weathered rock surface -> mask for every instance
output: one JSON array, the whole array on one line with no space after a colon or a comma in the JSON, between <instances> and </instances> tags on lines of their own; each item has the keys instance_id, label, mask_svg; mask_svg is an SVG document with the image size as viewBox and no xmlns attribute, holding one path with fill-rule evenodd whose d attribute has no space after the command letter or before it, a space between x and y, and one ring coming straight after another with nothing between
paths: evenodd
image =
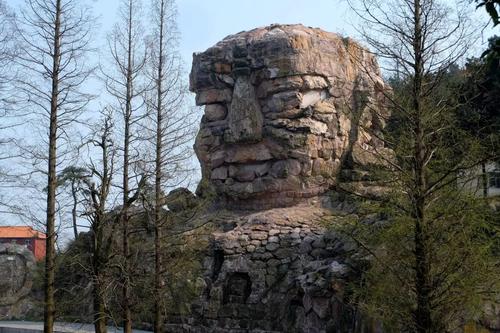
<instances>
[{"instance_id":1,"label":"weathered rock surface","mask_svg":"<svg viewBox=\"0 0 500 333\"><path fill-rule=\"evenodd\" d=\"M171 191L166 197L166 204L170 211L177 212L192 208L196 205L197 200L195 196L189 189L183 188L178 188Z\"/></svg>"},{"instance_id":2,"label":"weathered rock surface","mask_svg":"<svg viewBox=\"0 0 500 333\"><path fill-rule=\"evenodd\" d=\"M229 36L204 52L195 54L190 80L190 88L196 95L197 105L205 105L205 113L194 147L201 164L205 184L210 184L225 203L234 207L257 209L288 206L325 192L337 182L339 173L345 164L361 166L378 163L374 155L386 152L378 136L385 123L384 92L385 87L375 58L352 39L300 25L274 25Z\"/></svg>"},{"instance_id":3,"label":"weathered rock surface","mask_svg":"<svg viewBox=\"0 0 500 333\"><path fill-rule=\"evenodd\" d=\"M356 269L364 258L356 258L356 248L353 243L339 234L325 229L325 221L335 220L332 207L326 208L331 200L326 196L310 202L286 208L279 208L244 214L234 212L224 216L219 229L211 234L211 243L203 262L203 273L204 289L197 302L193 304L191 317L171 317L167 327L167 332L229 332L372 332L371 327L347 304L346 285L356 277ZM342 214L350 214L345 209Z\"/></svg>"},{"instance_id":4,"label":"weathered rock surface","mask_svg":"<svg viewBox=\"0 0 500 333\"><path fill-rule=\"evenodd\" d=\"M32 276L35 263L35 259L33 255L26 247L15 244L0 244L0 320L5 320L22 317L31 310L32 305L28 297L31 291L33 281Z\"/></svg>"},{"instance_id":5,"label":"weathered rock surface","mask_svg":"<svg viewBox=\"0 0 500 333\"><path fill-rule=\"evenodd\" d=\"M373 180L369 169L384 162L379 156L391 157L379 138L388 116L385 106L385 87L374 57L353 40L301 25L273 25L230 36L204 52L194 55L191 77L191 88L199 105L205 105L205 112L195 144L195 150L201 163L203 180L196 194L203 195L205 190L214 189L216 209L208 214L213 223L203 264L203 288L189 316L169 316L167 332L228 332L375 332L376 328L349 306L346 285L356 278L358 265L366 263L352 242L329 230L325 222L339 221L356 211L341 200L332 199L327 192L340 182L364 194L381 190Z\"/></svg>"}]
</instances>

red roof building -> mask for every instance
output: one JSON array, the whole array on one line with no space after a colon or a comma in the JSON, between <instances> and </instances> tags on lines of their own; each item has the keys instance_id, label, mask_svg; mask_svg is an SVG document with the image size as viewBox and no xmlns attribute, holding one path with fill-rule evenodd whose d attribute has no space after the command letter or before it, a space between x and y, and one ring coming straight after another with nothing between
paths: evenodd
<instances>
[{"instance_id":1,"label":"red roof building","mask_svg":"<svg viewBox=\"0 0 500 333\"><path fill-rule=\"evenodd\" d=\"M0 243L13 243L26 246L34 255L37 261L44 259L46 254L46 235L43 233L37 231L30 227L24 226L0 226Z\"/></svg>"}]
</instances>

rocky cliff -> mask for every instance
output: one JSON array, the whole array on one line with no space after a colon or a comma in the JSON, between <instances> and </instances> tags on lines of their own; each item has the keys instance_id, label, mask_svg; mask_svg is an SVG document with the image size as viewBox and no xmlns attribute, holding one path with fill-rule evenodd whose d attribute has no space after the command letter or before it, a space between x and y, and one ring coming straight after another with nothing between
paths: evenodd
<instances>
[{"instance_id":1,"label":"rocky cliff","mask_svg":"<svg viewBox=\"0 0 500 333\"><path fill-rule=\"evenodd\" d=\"M203 197L208 191L215 194L215 214L225 213L214 224L203 265L203 290L192 307L192 316L171 317L167 327L169 332L349 332L373 331L348 304L346 285L356 277L356 268L359 263L354 245L334 232L328 231L328 224L354 213L353 207L337 199L332 190L341 182L355 184L358 190L378 192L368 171L390 156L390 151L384 147L380 136L388 114L385 106L385 87L375 57L350 38L300 25L274 25L229 36L204 52L194 55L190 88L196 95L196 104L206 106L194 149L201 163L203 179L197 193Z\"/></svg>"}]
</instances>

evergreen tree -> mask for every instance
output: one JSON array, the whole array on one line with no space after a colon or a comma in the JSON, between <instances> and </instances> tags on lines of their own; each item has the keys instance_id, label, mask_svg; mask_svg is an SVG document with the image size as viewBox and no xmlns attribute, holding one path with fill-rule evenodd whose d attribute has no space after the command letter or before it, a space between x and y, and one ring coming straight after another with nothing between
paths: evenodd
<instances>
[{"instance_id":1,"label":"evergreen tree","mask_svg":"<svg viewBox=\"0 0 500 333\"><path fill-rule=\"evenodd\" d=\"M447 332L460 328L466 321L475 319L483 313L485 301L494 301L499 294L496 261L492 254L492 235L495 231L490 223L489 211L484 203L461 189L460 182L472 173L479 160L477 140L458 127L454 112L458 105L458 99L453 93L451 76L456 70L455 63L465 54L471 43L471 36L465 8L449 8L444 2L431 0L405 0L393 1L361 0L361 7L352 6L364 22L361 30L367 42L388 68L398 72L397 86L386 94L388 105L397 120L396 131L385 133L384 140L387 146L393 149L395 158L386 170L381 170L380 179L386 179L384 194L379 201L365 202L364 211L352 216L353 220L345 230L371 258L369 269L364 274L362 286L357 290L361 307L383 324L384 330L392 332Z\"/></svg>"}]
</instances>

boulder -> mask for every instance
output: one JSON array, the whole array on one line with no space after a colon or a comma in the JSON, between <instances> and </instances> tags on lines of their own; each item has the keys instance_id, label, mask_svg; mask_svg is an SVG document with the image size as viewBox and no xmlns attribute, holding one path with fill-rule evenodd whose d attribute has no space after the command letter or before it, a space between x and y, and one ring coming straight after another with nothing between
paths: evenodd
<instances>
[{"instance_id":1,"label":"boulder","mask_svg":"<svg viewBox=\"0 0 500 333\"><path fill-rule=\"evenodd\" d=\"M0 320L7 320L15 318L20 318L24 316L33 309L33 303L29 298L32 289L34 268L36 263L34 255L24 246L16 244L0 244Z\"/></svg>"},{"instance_id":2,"label":"boulder","mask_svg":"<svg viewBox=\"0 0 500 333\"><path fill-rule=\"evenodd\" d=\"M196 197L189 189L183 188L178 188L173 190L167 195L166 200L166 204L169 210L175 212L180 212L194 207L197 205L197 201Z\"/></svg>"}]
</instances>

